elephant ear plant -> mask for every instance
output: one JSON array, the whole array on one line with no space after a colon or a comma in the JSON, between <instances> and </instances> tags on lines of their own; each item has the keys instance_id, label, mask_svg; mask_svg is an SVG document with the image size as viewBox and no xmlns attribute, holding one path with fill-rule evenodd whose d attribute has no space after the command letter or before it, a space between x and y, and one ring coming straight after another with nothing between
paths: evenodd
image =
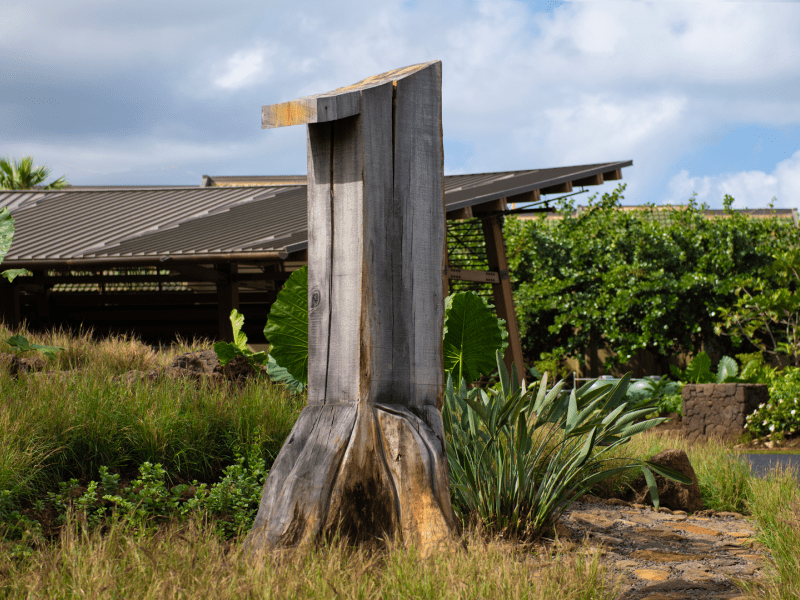
<instances>
[{"instance_id":1,"label":"elephant ear plant","mask_svg":"<svg viewBox=\"0 0 800 600\"><path fill-rule=\"evenodd\" d=\"M534 539L551 529L560 515L577 498L604 480L632 469L642 469L656 507L659 501L654 473L685 483L692 483L685 476L650 462L633 458L621 460L611 452L630 441L631 437L664 422L662 418L640 420L655 411L651 404L639 405L632 410L624 399L631 376L626 375L616 385L590 389L592 382L568 394L562 393L563 381L548 391L546 375L536 390L520 383L515 366L509 376L499 351L496 356L500 382L491 389L468 388L463 378L457 390L448 377L443 412L453 505L463 521L480 523L489 529L509 533L524 539Z\"/></svg>"},{"instance_id":2,"label":"elephant ear plant","mask_svg":"<svg viewBox=\"0 0 800 600\"><path fill-rule=\"evenodd\" d=\"M445 298L445 317L443 337L443 355L445 372L470 382L493 371L495 352L507 347L505 321L496 317L483 299L473 292L458 292ZM307 383L308 371L308 267L304 266L291 274L271 307L264 333L270 345L267 367L270 378L274 381L285 383L288 387L301 391ZM234 345L220 343L220 349L236 353ZM217 350L221 361L223 355Z\"/></svg>"}]
</instances>

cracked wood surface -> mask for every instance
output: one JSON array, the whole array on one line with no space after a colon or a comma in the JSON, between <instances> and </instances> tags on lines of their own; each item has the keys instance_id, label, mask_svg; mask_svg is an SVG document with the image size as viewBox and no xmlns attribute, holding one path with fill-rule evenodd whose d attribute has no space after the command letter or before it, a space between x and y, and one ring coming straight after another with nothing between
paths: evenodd
<instances>
[{"instance_id":1,"label":"cracked wood surface","mask_svg":"<svg viewBox=\"0 0 800 600\"><path fill-rule=\"evenodd\" d=\"M280 453L266 483L256 522L247 542L250 549L319 540L338 531L356 543L378 541L397 534L426 553L449 541L457 523L450 503L448 469L440 410L443 397L442 341L445 244L441 107L441 63L437 61L388 72L330 93L265 108L265 126L308 123L309 255L309 351L308 404ZM320 104L334 99L342 104Z\"/></svg>"}]
</instances>

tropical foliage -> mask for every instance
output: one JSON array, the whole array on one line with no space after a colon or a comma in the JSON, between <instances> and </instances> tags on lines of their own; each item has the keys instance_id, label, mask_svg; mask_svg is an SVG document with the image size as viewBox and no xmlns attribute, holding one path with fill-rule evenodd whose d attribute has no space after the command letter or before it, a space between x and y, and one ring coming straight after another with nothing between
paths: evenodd
<instances>
[{"instance_id":1,"label":"tropical foliage","mask_svg":"<svg viewBox=\"0 0 800 600\"><path fill-rule=\"evenodd\" d=\"M518 317L525 350L535 356L544 351L580 356L590 347L612 348L607 367L626 363L642 348L664 358L679 353L694 354L703 342L711 338L720 319L719 307L735 304L737 288L773 261L772 257L782 245L797 245L798 235L793 223L775 219L753 219L728 209L725 218L708 219L703 212L706 207L690 200L687 206L650 208L634 211L620 210L624 185L613 192L590 198L588 207L579 211L569 199L560 205L560 219L506 219L505 234ZM730 209L734 199L725 197L725 206ZM723 352L733 354L733 348L722 348Z\"/></svg>"},{"instance_id":2,"label":"tropical foliage","mask_svg":"<svg viewBox=\"0 0 800 600\"><path fill-rule=\"evenodd\" d=\"M0 262L1 264L5 256L10 249L12 244L15 230L14 225L14 220L8 208L3 206L0 210ZM17 276L31 273L25 269L9 269L0 273L0 276L4 277L10 282L14 280Z\"/></svg>"},{"instance_id":3,"label":"tropical foliage","mask_svg":"<svg viewBox=\"0 0 800 600\"><path fill-rule=\"evenodd\" d=\"M306 266L293 272L279 293L270 310L264 334L270 344L270 356L274 358L275 364L285 369L292 378L304 385L307 384L308 372L308 267Z\"/></svg>"},{"instance_id":4,"label":"tropical foliage","mask_svg":"<svg viewBox=\"0 0 800 600\"><path fill-rule=\"evenodd\" d=\"M6 157L0 158L0 189L19 190L30 189L40 185L49 177L51 170L44 166L34 166L33 157L27 156L20 159ZM46 189L60 189L68 186L64 176L42 187Z\"/></svg>"},{"instance_id":5,"label":"tropical foliage","mask_svg":"<svg viewBox=\"0 0 800 600\"><path fill-rule=\"evenodd\" d=\"M769 387L769 402L762 404L750 415L746 419L746 429L757 437L778 433L789 435L800 431L800 367L788 367L775 376Z\"/></svg>"},{"instance_id":6,"label":"tropical foliage","mask_svg":"<svg viewBox=\"0 0 800 600\"><path fill-rule=\"evenodd\" d=\"M471 382L494 371L494 357L496 350L505 350L507 333L504 320L495 317L489 305L479 296L472 292L459 292L446 297L443 347L444 369L459 379L463 378ZM307 266L292 273L280 293L270 311L264 333L270 344L268 368L275 369L274 381L279 375L277 369L284 369L287 377L303 384L307 383L308 369L308 278Z\"/></svg>"},{"instance_id":7,"label":"tropical foliage","mask_svg":"<svg viewBox=\"0 0 800 600\"><path fill-rule=\"evenodd\" d=\"M646 419L655 407L649 403L632 410L624 399L630 378L628 374L614 386L592 387L593 381L567 394L562 393L563 381L548 391L546 375L539 384L538 390L519 381L515 367L508 374L499 351L495 357L501 380L493 389L468 388L464 379L457 390L449 377L446 390L443 415L454 508L464 521L478 521L488 528L530 538L541 536L575 499L606 479L632 469L642 469L654 502L658 506L657 486L653 472L689 484L686 477L652 463L634 458L621 460L612 453L634 436L663 422L662 418Z\"/></svg>"},{"instance_id":8,"label":"tropical foliage","mask_svg":"<svg viewBox=\"0 0 800 600\"><path fill-rule=\"evenodd\" d=\"M253 366L266 364L268 359L267 355L264 351L256 353L251 350L247 344L247 336L242 330L244 323L244 316L235 309L233 309L229 317L232 326L233 336L233 343L222 341L215 343L213 348L223 366L237 356L243 356Z\"/></svg>"},{"instance_id":9,"label":"tropical foliage","mask_svg":"<svg viewBox=\"0 0 800 600\"><path fill-rule=\"evenodd\" d=\"M482 375L490 374L495 368L495 353L504 351L507 345L506 339L508 334L505 328L505 321L496 317L484 299L474 292L458 292L447 297L445 301L445 315L443 341L444 370L458 381L465 380L472 383Z\"/></svg>"},{"instance_id":10,"label":"tropical foliage","mask_svg":"<svg viewBox=\"0 0 800 600\"><path fill-rule=\"evenodd\" d=\"M794 366L800 367L800 296L797 291L800 286L800 247L775 254L773 261L760 272L749 277L736 291L735 303L721 307L719 311L724 321L717 328L717 332L739 338L745 338L761 351L777 358L787 357Z\"/></svg>"}]
</instances>

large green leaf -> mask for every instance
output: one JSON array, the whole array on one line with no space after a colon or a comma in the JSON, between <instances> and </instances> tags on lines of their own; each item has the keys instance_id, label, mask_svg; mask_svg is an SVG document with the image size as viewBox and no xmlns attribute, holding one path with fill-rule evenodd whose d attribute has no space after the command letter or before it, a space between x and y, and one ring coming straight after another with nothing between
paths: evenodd
<instances>
[{"instance_id":1,"label":"large green leaf","mask_svg":"<svg viewBox=\"0 0 800 600\"><path fill-rule=\"evenodd\" d=\"M273 357L270 354L267 364L267 373L271 381L275 383L280 383L284 384L286 388L297 394L302 393L305 386L290 375L288 371L284 368L279 366Z\"/></svg>"},{"instance_id":2,"label":"large green leaf","mask_svg":"<svg viewBox=\"0 0 800 600\"><path fill-rule=\"evenodd\" d=\"M0 262L1 262L9 250L12 244L14 233L14 220L8 208L4 207L0 209Z\"/></svg>"},{"instance_id":3,"label":"large green leaf","mask_svg":"<svg viewBox=\"0 0 800 600\"><path fill-rule=\"evenodd\" d=\"M54 357L57 352L64 349L60 347L43 345L29 342L27 338L20 334L16 334L4 341L17 352L21 353L33 351L39 351L49 357Z\"/></svg>"},{"instance_id":4,"label":"large green leaf","mask_svg":"<svg viewBox=\"0 0 800 600\"><path fill-rule=\"evenodd\" d=\"M738 366L735 360L728 356L723 356L719 362L716 379L718 383L723 383L736 378L738 374Z\"/></svg>"},{"instance_id":5,"label":"large green leaf","mask_svg":"<svg viewBox=\"0 0 800 600\"><path fill-rule=\"evenodd\" d=\"M503 351L507 343L505 339L507 335L503 321L495 317L483 298L472 292L458 292L447 297L445 301L445 316L443 350L445 372L452 373L454 379L460 382L462 378L469 382L476 380L483 374L491 373L495 367L495 354L497 350Z\"/></svg>"},{"instance_id":6,"label":"large green leaf","mask_svg":"<svg viewBox=\"0 0 800 600\"><path fill-rule=\"evenodd\" d=\"M307 265L294 272L284 285L270 311L264 333L270 344L269 353L280 367L285 368L292 377L303 384L307 384L308 372L308 274Z\"/></svg>"},{"instance_id":7,"label":"large green leaf","mask_svg":"<svg viewBox=\"0 0 800 600\"><path fill-rule=\"evenodd\" d=\"M710 383L715 380L710 370L711 364L710 356L704 351L700 351L689 363L686 370L686 377L690 382L697 383Z\"/></svg>"}]
</instances>

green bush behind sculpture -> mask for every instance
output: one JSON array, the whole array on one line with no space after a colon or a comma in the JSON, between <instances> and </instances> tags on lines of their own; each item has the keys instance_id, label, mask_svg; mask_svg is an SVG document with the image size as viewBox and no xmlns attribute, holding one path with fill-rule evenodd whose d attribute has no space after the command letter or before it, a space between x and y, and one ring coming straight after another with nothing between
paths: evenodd
<instances>
[{"instance_id":1,"label":"green bush behind sculpture","mask_svg":"<svg viewBox=\"0 0 800 600\"><path fill-rule=\"evenodd\" d=\"M608 347L614 351L606 366L615 366L628 362L640 348L665 357L677 353L694 354L702 342L714 338L715 325L723 319L718 308L735 304L737 289L773 262L773 255L780 249L799 246L797 229L790 220L751 218L730 209L734 199L726 195L724 218L709 219L703 212L707 207L691 199L687 205L659 210L654 206L638 211L620 211L624 184L612 192L590 198L588 207L577 212L572 200L563 201L559 207L561 219L506 219L505 238L523 347L528 354L538 358L543 351L563 356L580 355L591 346ZM734 354L730 339L718 339L723 353Z\"/></svg>"}]
</instances>

